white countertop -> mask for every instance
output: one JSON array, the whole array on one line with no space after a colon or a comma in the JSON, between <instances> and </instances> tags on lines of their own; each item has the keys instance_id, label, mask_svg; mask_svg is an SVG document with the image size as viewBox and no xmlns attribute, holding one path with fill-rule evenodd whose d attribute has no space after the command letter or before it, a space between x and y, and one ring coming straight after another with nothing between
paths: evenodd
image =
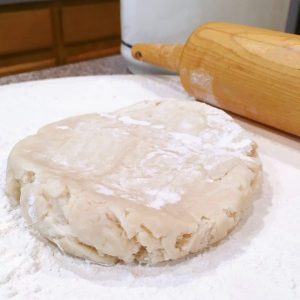
<instances>
[{"instance_id":1,"label":"white countertop","mask_svg":"<svg viewBox=\"0 0 300 300\"><path fill-rule=\"evenodd\" d=\"M19 299L171 299L300 299L300 175L300 144L298 139L235 117L257 143L264 170L264 183L261 191L255 198L251 209L240 224L223 242L203 253L185 260L152 267L133 265L119 265L109 268L87 263L79 259L71 258L59 252L57 248L32 236L26 227L18 209L12 209L4 193L6 159L13 145L23 137L34 132L42 125L68 116L90 112L106 112L138 101L150 99L180 98L192 101L182 89L177 76L143 76L126 75L122 76L102 76L70 78L14 84L0 87L0 220L0 299L5 299L9 296L14 296ZM71 289L72 294L65 292Z\"/></svg>"}]
</instances>

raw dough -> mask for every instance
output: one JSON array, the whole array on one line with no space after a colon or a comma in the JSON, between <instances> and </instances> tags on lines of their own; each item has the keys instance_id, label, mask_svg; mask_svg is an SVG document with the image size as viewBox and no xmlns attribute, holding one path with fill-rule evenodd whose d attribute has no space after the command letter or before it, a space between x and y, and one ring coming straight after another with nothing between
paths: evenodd
<instances>
[{"instance_id":1,"label":"raw dough","mask_svg":"<svg viewBox=\"0 0 300 300\"><path fill-rule=\"evenodd\" d=\"M73 117L42 127L36 135L30 136L19 142L11 152L8 162L6 191L10 198L20 201L24 215L33 227L67 253L103 264L112 264L121 260L127 263L134 261L153 264L158 262L177 259L202 250L224 238L237 223L250 202L249 198L260 182L261 166L256 153L256 145L232 119L222 111L197 102L169 100L142 102L111 114L90 114Z\"/></svg>"}]
</instances>

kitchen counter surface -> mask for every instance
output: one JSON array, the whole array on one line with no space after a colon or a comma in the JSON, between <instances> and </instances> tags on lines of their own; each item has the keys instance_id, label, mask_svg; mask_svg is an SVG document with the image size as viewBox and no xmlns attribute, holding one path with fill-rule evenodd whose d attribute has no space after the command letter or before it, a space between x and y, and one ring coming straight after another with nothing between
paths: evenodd
<instances>
[{"instance_id":1,"label":"kitchen counter surface","mask_svg":"<svg viewBox=\"0 0 300 300\"><path fill-rule=\"evenodd\" d=\"M128 74L130 73L127 68L127 64L124 58L120 54L112 56L96 59L73 64L64 65L62 66L49 68L35 71L23 73L8 76L0 77L0 85L36 80L54 78L67 77L76 76L99 75L124 74Z\"/></svg>"},{"instance_id":2,"label":"kitchen counter surface","mask_svg":"<svg viewBox=\"0 0 300 300\"><path fill-rule=\"evenodd\" d=\"M43 125L71 116L94 112L109 112L143 100L183 99L191 101L180 85L178 76L160 76L118 75L114 76L90 76L66 78L24 83L17 86L7 85L0 87L0 241L0 299L16 298L21 299L99 299L115 300L120 299L170 299L174 300L191 299L241 299L250 300L279 299L300 300L300 241L298 237L300 230L299 216L300 212L299 189L300 167L300 141L279 132L235 116L235 120L248 131L249 135L258 145L258 152L263 165L263 175L262 188L254 197L251 206L238 226L223 242L199 255L193 256L185 260L149 267L141 265L120 265L109 267L86 263L85 261L66 256L55 247L34 237L22 220L19 208L12 209L4 193L5 175L8 155L15 143L25 136L33 133ZM113 61L115 67L108 66L104 67L99 61L90 62L91 66L82 69L75 65L41 71L43 78L78 75L126 72L126 64L116 56L108 59ZM31 76L22 79L29 80L40 78ZM55 74L54 69L62 71Z\"/></svg>"}]
</instances>

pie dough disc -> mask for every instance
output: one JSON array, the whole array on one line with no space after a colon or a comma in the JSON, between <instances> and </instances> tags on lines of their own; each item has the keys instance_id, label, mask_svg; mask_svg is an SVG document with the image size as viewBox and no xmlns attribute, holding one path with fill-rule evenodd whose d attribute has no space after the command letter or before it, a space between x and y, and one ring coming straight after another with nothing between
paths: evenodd
<instances>
[{"instance_id":1,"label":"pie dough disc","mask_svg":"<svg viewBox=\"0 0 300 300\"><path fill-rule=\"evenodd\" d=\"M223 111L195 101L168 100L141 102L110 114L89 114L72 117L43 127L37 133L22 140L13 149L8 160L6 190L9 197L19 202L25 217L32 226L66 253L104 264L111 264L121 261L128 263L135 261L151 264L169 260L175 260L200 251L224 238L240 220L242 213L250 204L250 197L260 183L261 165L256 153L256 145L236 123Z\"/></svg>"}]
</instances>

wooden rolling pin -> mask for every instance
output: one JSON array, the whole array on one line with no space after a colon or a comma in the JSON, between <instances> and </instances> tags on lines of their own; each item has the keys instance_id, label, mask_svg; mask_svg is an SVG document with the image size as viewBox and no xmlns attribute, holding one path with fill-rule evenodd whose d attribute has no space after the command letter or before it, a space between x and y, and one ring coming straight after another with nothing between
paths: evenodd
<instances>
[{"instance_id":1,"label":"wooden rolling pin","mask_svg":"<svg viewBox=\"0 0 300 300\"><path fill-rule=\"evenodd\" d=\"M174 71L179 72L182 83L187 92L195 98L245 117L276 128L295 135L300 136L300 36L258 28L226 23L213 22L205 24L194 31L184 45L178 44L135 44L132 49L132 54L136 59Z\"/></svg>"}]
</instances>

